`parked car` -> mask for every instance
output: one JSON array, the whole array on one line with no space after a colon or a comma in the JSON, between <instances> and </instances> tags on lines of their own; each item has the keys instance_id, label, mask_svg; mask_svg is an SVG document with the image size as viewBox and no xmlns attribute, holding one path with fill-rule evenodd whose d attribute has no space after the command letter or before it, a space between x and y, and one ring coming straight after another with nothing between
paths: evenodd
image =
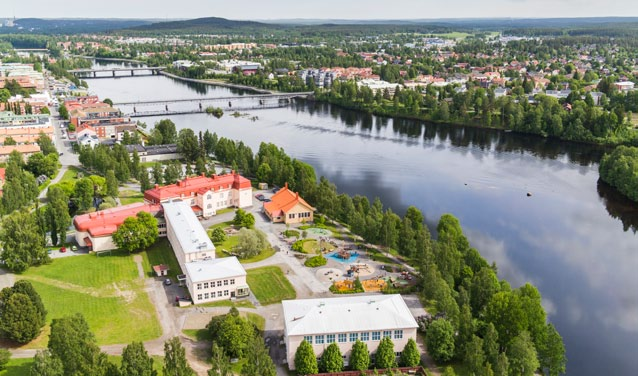
<instances>
[{"instance_id":1,"label":"parked car","mask_svg":"<svg viewBox=\"0 0 638 376\"><path fill-rule=\"evenodd\" d=\"M259 200L259 201L263 201L265 198L266 197L262 194L258 194L254 196L256 197L255 198Z\"/></svg>"},{"instance_id":2,"label":"parked car","mask_svg":"<svg viewBox=\"0 0 638 376\"><path fill-rule=\"evenodd\" d=\"M277 193L280 189L280 188L276 186L274 187L273 187L272 191L273 193Z\"/></svg>"},{"instance_id":3,"label":"parked car","mask_svg":"<svg viewBox=\"0 0 638 376\"><path fill-rule=\"evenodd\" d=\"M164 280L164 285L168 286L172 284L172 281L168 278Z\"/></svg>"},{"instance_id":4,"label":"parked car","mask_svg":"<svg viewBox=\"0 0 638 376\"><path fill-rule=\"evenodd\" d=\"M271 202L271 199L269 198L265 198L261 201L266 202Z\"/></svg>"},{"instance_id":5,"label":"parked car","mask_svg":"<svg viewBox=\"0 0 638 376\"><path fill-rule=\"evenodd\" d=\"M65 253L66 251L66 247L61 247L59 251L62 253Z\"/></svg>"},{"instance_id":6,"label":"parked car","mask_svg":"<svg viewBox=\"0 0 638 376\"><path fill-rule=\"evenodd\" d=\"M75 251L74 252L78 250L78 247L74 245L72 246L71 247L71 251Z\"/></svg>"}]
</instances>

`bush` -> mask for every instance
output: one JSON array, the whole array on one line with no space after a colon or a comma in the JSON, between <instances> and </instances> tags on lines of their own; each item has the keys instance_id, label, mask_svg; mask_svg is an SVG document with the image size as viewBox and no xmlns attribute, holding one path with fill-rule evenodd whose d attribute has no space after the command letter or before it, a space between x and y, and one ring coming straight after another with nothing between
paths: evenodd
<instances>
[{"instance_id":1,"label":"bush","mask_svg":"<svg viewBox=\"0 0 638 376\"><path fill-rule=\"evenodd\" d=\"M286 237L294 237L299 238L299 232L296 230L287 230L282 234Z\"/></svg>"},{"instance_id":2,"label":"bush","mask_svg":"<svg viewBox=\"0 0 638 376\"><path fill-rule=\"evenodd\" d=\"M222 228L218 227L213 229L210 235L210 238L212 242L216 244L220 244L224 242L226 239L226 235Z\"/></svg>"},{"instance_id":3,"label":"bush","mask_svg":"<svg viewBox=\"0 0 638 376\"><path fill-rule=\"evenodd\" d=\"M314 268L315 267L323 266L327 264L327 260L323 255L319 255L309 258L304 264L305 266Z\"/></svg>"},{"instance_id":4,"label":"bush","mask_svg":"<svg viewBox=\"0 0 638 376\"><path fill-rule=\"evenodd\" d=\"M304 253L303 246L304 241L303 240L299 240L295 242L291 247L292 250L297 252Z\"/></svg>"}]
</instances>

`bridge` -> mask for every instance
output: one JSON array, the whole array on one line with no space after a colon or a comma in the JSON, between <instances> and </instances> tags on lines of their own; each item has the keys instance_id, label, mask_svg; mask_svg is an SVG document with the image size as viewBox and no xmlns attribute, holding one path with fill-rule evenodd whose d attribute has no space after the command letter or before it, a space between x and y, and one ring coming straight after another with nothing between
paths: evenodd
<instances>
[{"instance_id":1,"label":"bridge","mask_svg":"<svg viewBox=\"0 0 638 376\"><path fill-rule=\"evenodd\" d=\"M167 67L156 66L158 67L126 67L128 68L120 67L115 68L95 69L77 69L67 71L71 73L77 77L82 77L87 78L87 76L95 78L107 77L110 78L109 76L98 76L97 73L111 73L113 77L121 77L116 75L116 72L130 72L130 76L157 75L161 73L159 72L163 70ZM150 74L135 74L135 72L139 72L141 71L150 71Z\"/></svg>"},{"instance_id":2,"label":"bridge","mask_svg":"<svg viewBox=\"0 0 638 376\"><path fill-rule=\"evenodd\" d=\"M122 115L131 118L178 115L206 113L206 108L200 108L193 110L169 110L167 107L166 110L133 112L124 114ZM272 109L287 107L289 105L289 101L283 101L281 102L268 104L247 106L241 106L226 108L227 111L231 111L233 112L240 111Z\"/></svg>"},{"instance_id":3,"label":"bridge","mask_svg":"<svg viewBox=\"0 0 638 376\"><path fill-rule=\"evenodd\" d=\"M312 92L296 92L292 93L270 94L261 94L223 97L203 98L173 99L166 100L148 101L124 102L120 102L114 103L114 106L140 106L163 105L178 103L191 102L205 103L210 102L227 102L231 103L234 101L254 99L264 102L267 100L278 99L290 100L296 98L304 98L314 93Z\"/></svg>"}]
</instances>

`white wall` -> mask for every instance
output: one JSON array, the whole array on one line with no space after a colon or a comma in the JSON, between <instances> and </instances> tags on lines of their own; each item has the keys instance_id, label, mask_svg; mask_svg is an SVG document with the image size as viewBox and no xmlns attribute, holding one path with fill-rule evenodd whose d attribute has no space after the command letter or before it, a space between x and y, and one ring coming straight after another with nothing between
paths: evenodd
<instances>
[{"instance_id":1,"label":"white wall","mask_svg":"<svg viewBox=\"0 0 638 376\"><path fill-rule=\"evenodd\" d=\"M187 286L194 304L223 300L228 300L237 295L233 295L238 287L247 285L245 275L219 279L213 279L206 281L194 283L190 280L190 277L187 273ZM217 286L218 282L220 282L222 286ZM198 285L202 285L200 289L198 289ZM228 284L223 284L225 280ZM231 283L234 278L234 284ZM208 288L204 288L207 284Z\"/></svg>"}]
</instances>

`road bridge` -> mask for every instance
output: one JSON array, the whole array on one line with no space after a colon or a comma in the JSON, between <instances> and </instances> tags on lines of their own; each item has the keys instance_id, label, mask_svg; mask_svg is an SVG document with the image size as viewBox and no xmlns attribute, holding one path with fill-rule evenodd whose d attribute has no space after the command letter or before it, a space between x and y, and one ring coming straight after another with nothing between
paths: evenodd
<instances>
[{"instance_id":1,"label":"road bridge","mask_svg":"<svg viewBox=\"0 0 638 376\"><path fill-rule=\"evenodd\" d=\"M258 100L263 101L277 99L283 99L288 100L296 98L304 98L314 93L312 92L297 92L293 93L269 94L241 95L243 96L234 95L236 96L204 98L172 99L164 100L148 101L120 102L114 103L114 106L137 106L166 105L176 103L192 102L196 103L219 102L227 102L232 103L233 101L248 100Z\"/></svg>"},{"instance_id":2,"label":"road bridge","mask_svg":"<svg viewBox=\"0 0 638 376\"><path fill-rule=\"evenodd\" d=\"M98 73L111 73L113 77L126 77L122 75L117 76L115 72L130 72L130 76L136 76L135 72L151 71L151 74L137 74L137 76L146 75L157 75L167 67L158 66L156 67L119 67L111 68L89 69L79 69L69 70L68 72L76 76L76 77L91 78L91 77L95 78L106 77L104 76L98 76Z\"/></svg>"},{"instance_id":3,"label":"road bridge","mask_svg":"<svg viewBox=\"0 0 638 376\"><path fill-rule=\"evenodd\" d=\"M134 118L144 117L165 116L177 115L206 113L206 108L199 108L194 110L170 110L170 109L154 111L139 111L123 114L123 116ZM239 106L225 109L228 111L236 112L240 111L257 110L273 109L286 107L290 104L286 100L285 102L281 102L269 104L245 106Z\"/></svg>"}]
</instances>

